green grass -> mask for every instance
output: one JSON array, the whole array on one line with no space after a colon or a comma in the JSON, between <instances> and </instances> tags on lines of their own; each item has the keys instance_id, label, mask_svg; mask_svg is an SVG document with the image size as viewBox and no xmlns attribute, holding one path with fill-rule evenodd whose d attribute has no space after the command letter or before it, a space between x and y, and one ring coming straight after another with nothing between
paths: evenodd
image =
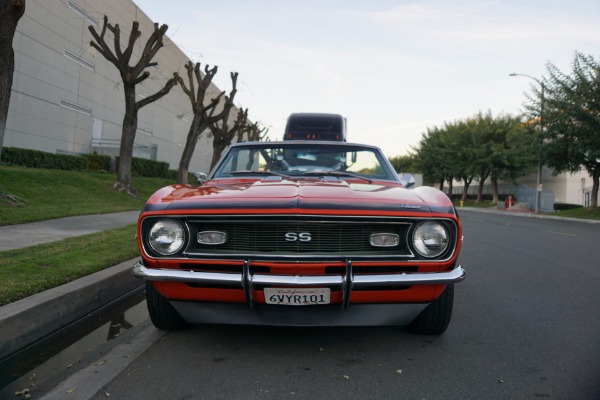
<instances>
[{"instance_id":1,"label":"green grass","mask_svg":"<svg viewBox=\"0 0 600 400\"><path fill-rule=\"evenodd\" d=\"M574 218L589 219L596 220L600 220L600 208L597 207L593 209L587 208L577 208L566 210L556 211L548 215L565 217Z\"/></svg>"},{"instance_id":2,"label":"green grass","mask_svg":"<svg viewBox=\"0 0 600 400\"><path fill-rule=\"evenodd\" d=\"M141 209L150 195L159 188L175 182L169 180L154 178L132 178L133 185L139 192L137 198L113 190L112 186L116 179L115 174L52 170L17 167L0 166L0 192L18 197L24 201L21 206L10 205L7 201L0 200L0 226L5 225L24 223L76 215L97 214L135 210Z\"/></svg>"},{"instance_id":3,"label":"green grass","mask_svg":"<svg viewBox=\"0 0 600 400\"><path fill-rule=\"evenodd\" d=\"M174 182L169 180L150 178L133 178L133 185L140 192L137 198L116 191L111 187L117 178L112 174L38 169L19 167L0 166L0 192L17 197L26 201L20 206L12 205L0 198L0 225L9 225L79 215L108 213L141 209L150 195L158 189ZM139 252L134 239L135 224L122 228L20 249L0 252L0 306L66 283L138 256Z\"/></svg>"},{"instance_id":4,"label":"green grass","mask_svg":"<svg viewBox=\"0 0 600 400\"><path fill-rule=\"evenodd\" d=\"M135 223L125 227L68 239L52 243L32 246L22 250L12 250L0 252L0 306L13 302L51 288L58 286L133 258L139 255L135 240Z\"/></svg>"}]
</instances>

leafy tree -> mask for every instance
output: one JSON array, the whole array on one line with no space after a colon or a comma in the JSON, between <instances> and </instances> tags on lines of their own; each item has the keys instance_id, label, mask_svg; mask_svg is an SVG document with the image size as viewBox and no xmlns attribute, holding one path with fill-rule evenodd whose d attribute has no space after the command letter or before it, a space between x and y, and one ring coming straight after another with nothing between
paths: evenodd
<instances>
[{"instance_id":1,"label":"leafy tree","mask_svg":"<svg viewBox=\"0 0 600 400\"><path fill-rule=\"evenodd\" d=\"M446 180L449 184L449 194L452 194L452 184L454 177L451 172L447 161L446 144L443 140L443 136L445 133L445 129L438 127L427 128L427 133L422 134L422 138L417 147L413 148L414 154L414 166L416 170L421 171L426 182L438 183L441 191Z\"/></svg>"},{"instance_id":2,"label":"leafy tree","mask_svg":"<svg viewBox=\"0 0 600 400\"><path fill-rule=\"evenodd\" d=\"M461 198L465 200L471 183L475 180L479 181L477 201L481 201L483 188L486 180L491 179L494 204L498 201L497 184L499 179L515 179L530 172L535 166L535 151L530 143L536 143L531 139L530 130L517 128L521 122L519 118L506 115L495 117L489 111L485 114L480 112L473 117L445 124L441 127L428 128L415 152L415 167L424 173L425 180L439 182L442 190L444 181L448 181L450 186L448 192L452 193L451 183L455 178L462 181L464 185Z\"/></svg>"},{"instance_id":3,"label":"leafy tree","mask_svg":"<svg viewBox=\"0 0 600 400\"><path fill-rule=\"evenodd\" d=\"M552 62L547 64L548 77L543 78L545 93L543 97L538 89L534 88L528 98L527 110L531 116L542 116L536 123L543 127L543 140L542 155L545 165L554 168L555 174L566 172L575 172L585 169L592 179L591 208L597 207L597 203L600 175L600 65L592 56L576 52L574 57L571 74L562 73Z\"/></svg>"},{"instance_id":4,"label":"leafy tree","mask_svg":"<svg viewBox=\"0 0 600 400\"><path fill-rule=\"evenodd\" d=\"M490 176L492 191L492 203L498 203L498 180L502 179L514 181L530 172L535 168L536 160L536 150L534 146L535 141L531 139L530 130L520 129L521 123L520 118L509 115L500 115L495 118L489 110L486 114L479 112L474 118L475 125L474 142L475 159L474 166L477 172L477 179L479 183L478 190L477 202L481 201L483 188L486 180Z\"/></svg>"},{"instance_id":5,"label":"leafy tree","mask_svg":"<svg viewBox=\"0 0 600 400\"><path fill-rule=\"evenodd\" d=\"M115 189L135 195L136 191L131 184L133 148L137 127L139 110L143 107L158 100L170 92L171 88L177 84L179 74L175 73L173 78L169 79L159 91L140 100L136 100L136 86L148 78L151 73L145 69L158 64L151 61L163 44L163 38L168 28L167 24L159 27L157 23L154 24L154 31L148 39L137 62L130 65L136 42L140 38L139 23L134 20L125 51L121 49L120 28L118 24L113 25L108 22L108 17L104 16L102 29L99 34L91 24L88 28L94 40L89 44L118 69L121 76L124 88L125 104L125 111L122 128L117 181L114 185ZM108 29L113 35L113 49L106 43L105 36Z\"/></svg>"},{"instance_id":6,"label":"leafy tree","mask_svg":"<svg viewBox=\"0 0 600 400\"><path fill-rule=\"evenodd\" d=\"M409 155L404 155L392 157L388 158L393 167L395 171L399 173L406 172L417 172L414 166L415 158L415 154L407 154Z\"/></svg>"},{"instance_id":7,"label":"leafy tree","mask_svg":"<svg viewBox=\"0 0 600 400\"><path fill-rule=\"evenodd\" d=\"M11 94L14 70L14 51L12 45L18 22L24 14L26 2L25 0L0 0L0 97L0 158L2 152L4 136Z\"/></svg>"},{"instance_id":8,"label":"leafy tree","mask_svg":"<svg viewBox=\"0 0 600 400\"><path fill-rule=\"evenodd\" d=\"M188 97L192 106L193 118L188 133L185 146L180 161L177 176L178 183L187 183L188 179L188 169L198 140L200 136L211 124L216 122L223 118L223 112L213 116L212 112L219 103L221 98L225 92L222 92L217 96L205 104L206 95L207 96L213 77L217 74L218 66L211 68L206 64L203 77L200 70L200 63L193 64L190 60L186 65L188 80L187 86L181 77L179 83L184 92ZM194 81L198 86L196 90Z\"/></svg>"}]
</instances>

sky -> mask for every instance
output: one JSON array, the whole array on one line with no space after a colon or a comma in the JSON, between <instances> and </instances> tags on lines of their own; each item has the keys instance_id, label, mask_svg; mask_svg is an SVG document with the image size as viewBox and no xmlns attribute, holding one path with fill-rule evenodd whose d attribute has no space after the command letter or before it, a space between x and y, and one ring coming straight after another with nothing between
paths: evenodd
<instances>
[{"instance_id":1,"label":"sky","mask_svg":"<svg viewBox=\"0 0 600 400\"><path fill-rule=\"evenodd\" d=\"M213 82L222 90L231 90L230 72L239 72L236 106L249 109L249 118L268 128L270 140L281 140L288 115L297 112L321 112L342 114L348 121L348 141L376 145L389 157L408 154L418 144L427 129L489 111L494 115L522 113L526 94L537 81L523 76L509 77L514 72L539 79L547 74L547 64L551 63L568 74L576 51L593 56L600 62L600 0L413 0L219 0L133 0L151 20L170 26L166 34L192 61L219 67Z\"/></svg>"}]
</instances>

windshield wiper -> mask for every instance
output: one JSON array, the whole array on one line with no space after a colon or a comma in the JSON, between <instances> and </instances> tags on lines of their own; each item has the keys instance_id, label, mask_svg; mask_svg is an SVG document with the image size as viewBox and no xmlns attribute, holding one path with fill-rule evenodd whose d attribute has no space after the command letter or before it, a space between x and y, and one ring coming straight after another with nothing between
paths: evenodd
<instances>
[{"instance_id":1,"label":"windshield wiper","mask_svg":"<svg viewBox=\"0 0 600 400\"><path fill-rule=\"evenodd\" d=\"M308 171L303 173L303 176L327 176L346 177L350 177L363 180L369 182L367 183L372 183L372 180L363 176L353 173L348 172L332 171Z\"/></svg>"},{"instance_id":2,"label":"windshield wiper","mask_svg":"<svg viewBox=\"0 0 600 400\"><path fill-rule=\"evenodd\" d=\"M277 176L288 179L290 178L289 176L284 174L272 171L258 170L241 170L239 171L234 171L230 172L230 175L262 175L273 176Z\"/></svg>"}]
</instances>

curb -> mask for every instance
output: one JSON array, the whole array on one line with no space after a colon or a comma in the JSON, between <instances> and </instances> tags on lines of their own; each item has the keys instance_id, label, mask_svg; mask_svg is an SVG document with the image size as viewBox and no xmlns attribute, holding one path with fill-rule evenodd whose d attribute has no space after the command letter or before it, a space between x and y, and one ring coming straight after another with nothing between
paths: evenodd
<instances>
[{"instance_id":1,"label":"curb","mask_svg":"<svg viewBox=\"0 0 600 400\"><path fill-rule=\"evenodd\" d=\"M566 221L586 223L591 224L600 224L600 220L598 220L579 218L565 217L553 215L537 214L529 212L508 211L502 210L498 210L494 208L463 207L456 207L460 217L460 211L475 212L493 214L516 217L527 218L545 219Z\"/></svg>"},{"instance_id":2,"label":"curb","mask_svg":"<svg viewBox=\"0 0 600 400\"><path fill-rule=\"evenodd\" d=\"M0 307L0 360L5 358L27 347L45 337L58 331L88 314L98 309L128 292L140 287L143 283L132 275L130 271L137 258L136 258L81 278L66 284Z\"/></svg>"}]
</instances>

